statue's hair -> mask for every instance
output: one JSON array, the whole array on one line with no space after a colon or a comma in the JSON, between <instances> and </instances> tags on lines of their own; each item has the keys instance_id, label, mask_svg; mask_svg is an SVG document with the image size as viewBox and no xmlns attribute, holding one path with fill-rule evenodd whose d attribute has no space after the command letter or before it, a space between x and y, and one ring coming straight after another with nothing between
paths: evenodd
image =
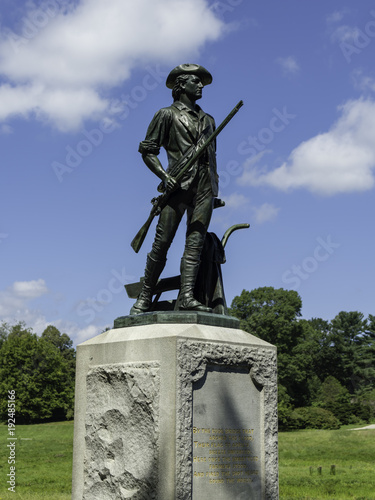
<instances>
[{"instance_id":1,"label":"statue's hair","mask_svg":"<svg viewBox=\"0 0 375 500\"><path fill-rule=\"evenodd\" d=\"M185 84L191 75L183 74L184 75L180 75L176 78L174 86L172 90L172 96L174 100L175 101L179 99L181 94L183 91L183 84Z\"/></svg>"}]
</instances>

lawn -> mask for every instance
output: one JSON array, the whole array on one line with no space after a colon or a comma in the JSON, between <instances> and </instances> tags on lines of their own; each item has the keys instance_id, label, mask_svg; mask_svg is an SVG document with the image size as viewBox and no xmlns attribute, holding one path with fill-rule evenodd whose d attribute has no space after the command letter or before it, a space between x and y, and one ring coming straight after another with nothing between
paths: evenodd
<instances>
[{"instance_id":1,"label":"lawn","mask_svg":"<svg viewBox=\"0 0 375 500\"><path fill-rule=\"evenodd\" d=\"M61 422L33 425L16 425L16 434L17 439L16 446L16 493L6 491L10 484L7 484L9 469L8 459L9 455L7 444L11 442L8 438L6 425L0 425L0 500L71 500L71 492L73 433L73 422Z\"/></svg>"},{"instance_id":2,"label":"lawn","mask_svg":"<svg viewBox=\"0 0 375 500\"><path fill-rule=\"evenodd\" d=\"M357 426L343 426L341 430L329 431L321 431L317 430L299 431L279 434L279 450L280 464L279 468L280 480L280 500L312 500L329 499L348 500L375 500L375 430L366 430L354 431L349 429ZM335 465L335 475L331 474L331 465ZM317 468L322 467L320 476Z\"/></svg>"},{"instance_id":3,"label":"lawn","mask_svg":"<svg viewBox=\"0 0 375 500\"><path fill-rule=\"evenodd\" d=\"M280 500L319 500L323 499L352 500L375 500L375 430L349 431L350 425L339 430L331 431L298 431L279 434L280 472ZM71 500L72 445L73 435L73 422L64 422L25 426L17 425L16 465L17 493L7 492L7 473L9 473L7 427L0 424L0 500ZM330 474L331 465L335 465L335 475ZM321 467L321 475L318 474L318 467Z\"/></svg>"}]
</instances>

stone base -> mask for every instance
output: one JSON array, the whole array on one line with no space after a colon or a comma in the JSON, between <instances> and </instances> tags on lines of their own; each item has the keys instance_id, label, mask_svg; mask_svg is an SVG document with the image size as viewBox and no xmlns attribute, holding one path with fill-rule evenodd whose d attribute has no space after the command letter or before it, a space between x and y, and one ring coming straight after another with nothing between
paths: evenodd
<instances>
[{"instance_id":1,"label":"stone base","mask_svg":"<svg viewBox=\"0 0 375 500\"><path fill-rule=\"evenodd\" d=\"M108 331L78 346L77 363L73 479L73 500L211 500L257 500L261 499L274 500L278 499L276 348L269 344L237 328L235 319L195 312L194 323L191 314L174 315L174 323L158 312L152 324L147 315L119 318L116 325L129 324Z\"/></svg>"}]
</instances>

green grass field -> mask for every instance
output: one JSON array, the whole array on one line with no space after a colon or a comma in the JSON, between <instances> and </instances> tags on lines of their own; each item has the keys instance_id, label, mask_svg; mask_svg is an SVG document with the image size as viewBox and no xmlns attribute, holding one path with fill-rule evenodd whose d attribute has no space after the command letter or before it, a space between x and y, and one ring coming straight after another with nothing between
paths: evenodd
<instances>
[{"instance_id":1,"label":"green grass field","mask_svg":"<svg viewBox=\"0 0 375 500\"><path fill-rule=\"evenodd\" d=\"M279 433L279 451L280 463L279 467L280 481L280 499L285 500L293 499L304 500L336 499L341 500L375 500L375 430L351 431L347 429L358 427L352 425L333 431L322 431L316 430ZM331 465L335 465L336 475L330 475ZM322 475L318 474L317 467L322 467Z\"/></svg>"},{"instance_id":2,"label":"green grass field","mask_svg":"<svg viewBox=\"0 0 375 500\"><path fill-rule=\"evenodd\" d=\"M318 500L322 499L353 500L375 500L375 430L349 431L350 425L335 431L299 431L279 434L280 470L280 500ZM73 435L73 422L64 422L26 426L17 425L16 470L17 478L16 493L8 492L7 473L9 473L7 439L7 427L0 424L0 500L71 500L72 445ZM336 465L336 475L330 475L331 465ZM322 475L318 475L317 467L322 467Z\"/></svg>"},{"instance_id":3,"label":"green grass field","mask_svg":"<svg viewBox=\"0 0 375 500\"><path fill-rule=\"evenodd\" d=\"M9 484L7 484L9 469L8 459L9 455L7 446L8 440L7 428L4 424L0 426L0 440L1 444L0 455L0 500L40 500L70 500L71 493L73 435L73 422L61 422L36 425L16 425L16 432L17 441L16 446L16 493L7 491Z\"/></svg>"}]
</instances>

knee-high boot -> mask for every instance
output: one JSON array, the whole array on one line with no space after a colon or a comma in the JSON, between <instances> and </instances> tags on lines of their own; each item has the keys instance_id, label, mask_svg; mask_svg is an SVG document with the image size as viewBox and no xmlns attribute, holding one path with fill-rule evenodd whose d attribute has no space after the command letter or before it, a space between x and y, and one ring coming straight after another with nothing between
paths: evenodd
<instances>
[{"instance_id":1,"label":"knee-high boot","mask_svg":"<svg viewBox=\"0 0 375 500\"><path fill-rule=\"evenodd\" d=\"M184 256L181 261L181 285L179 305L179 310L190 310L206 312L212 312L211 308L205 306L195 299L193 294L199 267L200 262L199 259L195 259L188 256Z\"/></svg>"},{"instance_id":2,"label":"knee-high boot","mask_svg":"<svg viewBox=\"0 0 375 500\"><path fill-rule=\"evenodd\" d=\"M148 253L142 289L138 297L136 302L133 306L130 311L130 315L134 315L143 313L148 311L151 307L152 299L154 288L157 282L159 277L165 266L166 260L161 261L153 259Z\"/></svg>"}]
</instances>

